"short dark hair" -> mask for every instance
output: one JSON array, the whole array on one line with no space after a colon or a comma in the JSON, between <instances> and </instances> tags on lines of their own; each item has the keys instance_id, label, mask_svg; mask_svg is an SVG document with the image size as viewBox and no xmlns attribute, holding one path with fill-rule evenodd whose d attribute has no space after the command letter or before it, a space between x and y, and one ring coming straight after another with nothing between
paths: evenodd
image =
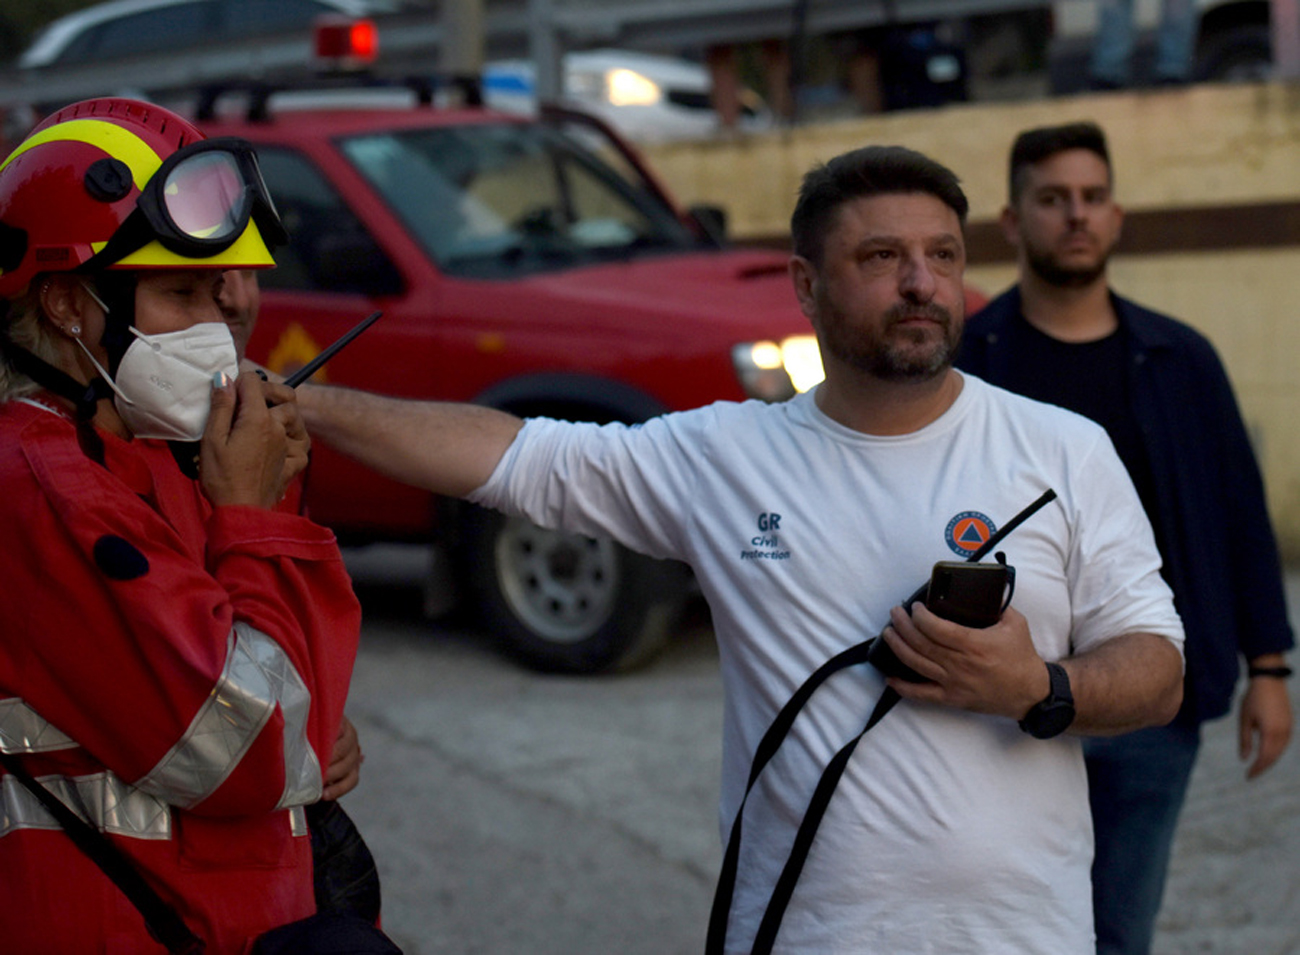
<instances>
[{"instance_id":1,"label":"short dark hair","mask_svg":"<svg viewBox=\"0 0 1300 955\"><path fill-rule=\"evenodd\" d=\"M1025 184L1025 174L1028 168L1062 152L1077 149L1084 149L1097 155L1105 164L1109 175L1114 178L1105 135L1099 125L1090 121L1081 121L1062 125L1033 128L1021 132L1014 142L1011 153L1009 175L1009 194L1012 205L1019 200Z\"/></svg>"},{"instance_id":2,"label":"short dark hair","mask_svg":"<svg viewBox=\"0 0 1300 955\"><path fill-rule=\"evenodd\" d=\"M920 153L902 146L868 146L847 152L813 168L804 177L791 221L792 246L795 254L820 265L826 231L841 206L854 199L889 194L925 193L936 197L952 209L964 226L969 207L968 201L960 186L958 177L948 168Z\"/></svg>"}]
</instances>

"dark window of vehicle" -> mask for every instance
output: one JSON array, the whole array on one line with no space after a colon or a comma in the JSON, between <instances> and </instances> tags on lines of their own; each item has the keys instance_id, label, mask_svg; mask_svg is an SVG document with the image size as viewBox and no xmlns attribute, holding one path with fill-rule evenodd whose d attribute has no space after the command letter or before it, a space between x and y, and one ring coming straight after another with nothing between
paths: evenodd
<instances>
[{"instance_id":1,"label":"dark window of vehicle","mask_svg":"<svg viewBox=\"0 0 1300 955\"><path fill-rule=\"evenodd\" d=\"M231 35L244 35L301 28L305 31L315 19L325 14L338 13L335 8L314 0L224 0L225 31Z\"/></svg>"},{"instance_id":2,"label":"dark window of vehicle","mask_svg":"<svg viewBox=\"0 0 1300 955\"><path fill-rule=\"evenodd\" d=\"M333 188L306 157L288 149L258 146L259 161L266 183L289 234L289 246L273 250L278 267L262 275L262 284L265 288L347 293L376 297L399 295L405 286L395 266Z\"/></svg>"},{"instance_id":3,"label":"dark window of vehicle","mask_svg":"<svg viewBox=\"0 0 1300 955\"><path fill-rule=\"evenodd\" d=\"M573 138L541 124L503 123L407 130L352 137L339 143L343 152L377 190L437 264L448 273L481 278L504 278L630 257L645 252L680 251L696 247L696 239L678 219L674 210L649 190L625 178Z\"/></svg>"},{"instance_id":4,"label":"dark window of vehicle","mask_svg":"<svg viewBox=\"0 0 1300 955\"><path fill-rule=\"evenodd\" d=\"M93 51L99 35L99 29L92 28L77 34L63 49L52 62L64 64L80 62L86 60L93 59L94 55Z\"/></svg>"},{"instance_id":5,"label":"dark window of vehicle","mask_svg":"<svg viewBox=\"0 0 1300 955\"><path fill-rule=\"evenodd\" d=\"M60 62L105 59L197 45L212 36L216 23L216 0L199 0L195 2L159 8L106 21L88 33L85 43L71 44L59 58Z\"/></svg>"}]
</instances>

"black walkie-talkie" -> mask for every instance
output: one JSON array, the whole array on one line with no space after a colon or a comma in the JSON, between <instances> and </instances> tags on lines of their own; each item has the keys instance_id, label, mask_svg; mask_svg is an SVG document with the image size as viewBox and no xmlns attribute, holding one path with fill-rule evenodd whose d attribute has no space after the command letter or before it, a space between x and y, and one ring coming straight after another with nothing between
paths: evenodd
<instances>
[{"instance_id":1,"label":"black walkie-talkie","mask_svg":"<svg viewBox=\"0 0 1300 955\"><path fill-rule=\"evenodd\" d=\"M934 565L930 580L915 591L902 605L910 612L912 604L919 601L937 615L969 627L987 627L995 623L1011 599L1007 588L1014 588L1014 568L1006 565L1004 556L999 553L997 564L979 564L979 560L1025 520L1056 497L1056 491L1049 489L993 535L965 561L940 562ZM868 650L866 659L884 674L913 682L925 682L925 678L901 662L883 638L876 637Z\"/></svg>"},{"instance_id":2,"label":"black walkie-talkie","mask_svg":"<svg viewBox=\"0 0 1300 955\"><path fill-rule=\"evenodd\" d=\"M308 363L286 377L283 383L291 387L296 387L305 381L338 352L378 319L383 312L376 310L324 349ZM197 479L199 475L198 462L200 441L169 441L169 446L178 465L184 474L192 479ZM260 375L265 379L266 375L259 371Z\"/></svg>"}]
</instances>

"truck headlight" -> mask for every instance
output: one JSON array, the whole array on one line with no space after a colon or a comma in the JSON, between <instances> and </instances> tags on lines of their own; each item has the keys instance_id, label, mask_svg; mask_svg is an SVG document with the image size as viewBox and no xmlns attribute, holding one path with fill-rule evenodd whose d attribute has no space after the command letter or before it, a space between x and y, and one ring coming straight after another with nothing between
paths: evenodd
<instances>
[{"instance_id":1,"label":"truck headlight","mask_svg":"<svg viewBox=\"0 0 1300 955\"><path fill-rule=\"evenodd\" d=\"M649 106L658 104L662 98L662 91L660 85L645 75L630 69L620 68L608 71L606 78L607 98L613 106Z\"/></svg>"},{"instance_id":2,"label":"truck headlight","mask_svg":"<svg viewBox=\"0 0 1300 955\"><path fill-rule=\"evenodd\" d=\"M781 341L762 341L737 344L732 350L732 360L738 377L747 396L771 402L785 400L811 388L823 379L824 373L816 340L812 334L788 337Z\"/></svg>"}]
</instances>

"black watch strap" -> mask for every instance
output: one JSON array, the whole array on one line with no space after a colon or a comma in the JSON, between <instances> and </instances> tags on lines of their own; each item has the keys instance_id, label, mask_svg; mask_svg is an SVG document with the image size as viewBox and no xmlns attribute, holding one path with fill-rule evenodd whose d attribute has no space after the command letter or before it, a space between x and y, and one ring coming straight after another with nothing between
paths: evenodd
<instances>
[{"instance_id":1,"label":"black watch strap","mask_svg":"<svg viewBox=\"0 0 1300 955\"><path fill-rule=\"evenodd\" d=\"M1075 717L1074 701L1067 672L1059 663L1047 662L1046 666L1049 676L1049 693L1043 700L1033 706L1019 723L1021 730L1039 739L1049 739L1061 734L1070 726Z\"/></svg>"},{"instance_id":2,"label":"black watch strap","mask_svg":"<svg viewBox=\"0 0 1300 955\"><path fill-rule=\"evenodd\" d=\"M1273 667L1257 666L1252 665L1248 667L1248 674L1249 678L1264 677L1283 679L1290 678L1293 674L1292 668L1288 666L1277 666Z\"/></svg>"}]
</instances>

